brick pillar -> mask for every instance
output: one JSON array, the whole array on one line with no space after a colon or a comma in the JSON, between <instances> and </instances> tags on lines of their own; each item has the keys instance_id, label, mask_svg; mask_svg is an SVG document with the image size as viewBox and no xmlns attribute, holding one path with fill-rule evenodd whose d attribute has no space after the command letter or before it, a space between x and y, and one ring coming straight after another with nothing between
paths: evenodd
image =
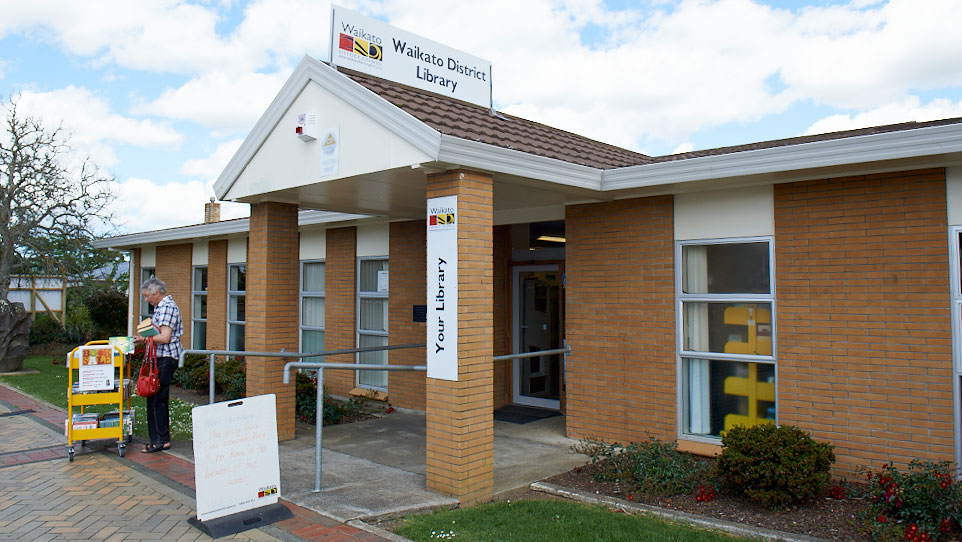
<instances>
[{"instance_id":1,"label":"brick pillar","mask_svg":"<svg viewBox=\"0 0 962 542\"><path fill-rule=\"evenodd\" d=\"M207 339L207 348L213 350L226 349L227 343L226 339L227 323L227 244L227 240L209 241L208 250L208 286Z\"/></svg>"},{"instance_id":2,"label":"brick pillar","mask_svg":"<svg viewBox=\"0 0 962 542\"><path fill-rule=\"evenodd\" d=\"M356 347L356 227L327 229L326 253L325 350L351 349ZM356 376L354 371L325 371L325 386L330 394L345 396L355 387ZM341 363L355 363L355 354L338 355L327 357L323 361Z\"/></svg>"},{"instance_id":3,"label":"brick pillar","mask_svg":"<svg viewBox=\"0 0 962 542\"><path fill-rule=\"evenodd\" d=\"M390 244L389 263L390 269L389 284L389 345L424 343L427 325L423 322L413 322L413 306L426 304L426 243L426 226L424 220L391 223L389 233ZM425 409L425 374L416 372L388 372L390 401L395 406L421 410ZM422 348L397 350L390 353L390 364L395 365L424 365L426 352Z\"/></svg>"},{"instance_id":4,"label":"brick pillar","mask_svg":"<svg viewBox=\"0 0 962 542\"><path fill-rule=\"evenodd\" d=\"M490 497L493 491L493 364L492 359L493 323L493 179L489 175L459 170L427 176L427 198L458 195L458 241L459 251L458 274L458 382L428 378L426 383L427 439L427 485L429 489L457 497L463 504L480 501Z\"/></svg>"},{"instance_id":5,"label":"brick pillar","mask_svg":"<svg viewBox=\"0 0 962 542\"><path fill-rule=\"evenodd\" d=\"M156 277L165 282L168 294L172 296L180 310L183 321L184 332L180 339L184 348L188 350L191 346L191 313L192 305L191 294L191 265L193 250L192 244L184 244L157 246L156 251L156 264L155 271Z\"/></svg>"},{"instance_id":6,"label":"brick pillar","mask_svg":"<svg viewBox=\"0 0 962 542\"><path fill-rule=\"evenodd\" d=\"M247 350L275 352L285 349L294 352L298 351L298 209L296 205L269 202L251 205L250 230L247 264L246 317L245 341ZM284 359L247 357L247 396L275 393L277 397L277 424L279 441L294 438L295 409L293 381L287 385L282 384Z\"/></svg>"}]
</instances>

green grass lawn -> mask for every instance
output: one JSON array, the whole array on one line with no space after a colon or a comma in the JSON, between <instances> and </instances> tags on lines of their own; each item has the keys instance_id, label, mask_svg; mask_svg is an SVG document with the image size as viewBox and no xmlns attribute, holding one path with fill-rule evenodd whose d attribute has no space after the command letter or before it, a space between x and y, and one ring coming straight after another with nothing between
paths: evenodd
<instances>
[{"instance_id":1,"label":"green grass lawn","mask_svg":"<svg viewBox=\"0 0 962 542\"><path fill-rule=\"evenodd\" d=\"M589 506L568 501L541 500L537 501L497 502L469 508L443 511L404 518L397 533L416 541L451 540L469 542L530 542L534 541L571 542L663 541L682 542L686 541L727 542L751 540L666 522L642 515L631 515L614 512L602 506Z\"/></svg>"},{"instance_id":2,"label":"green grass lawn","mask_svg":"<svg viewBox=\"0 0 962 542\"><path fill-rule=\"evenodd\" d=\"M67 402L66 392L68 384L67 370L63 364L65 358L57 357L58 365L53 365L51 356L34 356L26 358L23 368L38 370L34 373L2 376L0 380L34 397L65 409ZM170 405L171 439L176 440L188 440L192 438L191 409L196 405L171 398ZM134 433L139 436L147 437L146 409L146 399L133 395L130 403L136 411ZM117 409L109 405L95 405L87 407L87 412L106 412Z\"/></svg>"}]
</instances>

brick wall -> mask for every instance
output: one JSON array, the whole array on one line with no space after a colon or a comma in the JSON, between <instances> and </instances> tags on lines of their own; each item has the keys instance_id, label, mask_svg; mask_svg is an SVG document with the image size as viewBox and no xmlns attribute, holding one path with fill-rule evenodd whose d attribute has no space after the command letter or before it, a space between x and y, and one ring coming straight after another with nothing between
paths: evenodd
<instances>
[{"instance_id":1,"label":"brick wall","mask_svg":"<svg viewBox=\"0 0 962 542\"><path fill-rule=\"evenodd\" d=\"M189 243L186 244L156 246L156 277L165 282L168 294L172 296L179 308L183 319L184 333L180 339L185 349L190 348L191 342L191 266L193 246Z\"/></svg>"},{"instance_id":2,"label":"brick wall","mask_svg":"<svg viewBox=\"0 0 962 542\"><path fill-rule=\"evenodd\" d=\"M573 438L594 437L620 442L644 440L650 436L670 440L676 439L676 374L673 240L673 201L671 195L603 203L569 206L566 210L566 298L566 337L572 350L567 362L566 414L568 435Z\"/></svg>"},{"instance_id":3,"label":"brick wall","mask_svg":"<svg viewBox=\"0 0 962 542\"><path fill-rule=\"evenodd\" d=\"M330 350L356 348L356 227L327 229L326 250L325 349ZM329 392L335 395L346 396L355 386L355 371L325 371L325 385ZM356 357L352 354L326 357L325 362L354 363Z\"/></svg>"},{"instance_id":4,"label":"brick wall","mask_svg":"<svg viewBox=\"0 0 962 542\"><path fill-rule=\"evenodd\" d=\"M251 205L250 232L248 244L246 304L245 349L253 351L277 352L283 349L294 352L298 351L298 311L299 243L296 205L269 202ZM283 384L283 367L287 360L278 358L263 358L248 356L246 364L248 396L271 393L276 394L277 429L280 441L294 438L295 411L294 406L294 383Z\"/></svg>"},{"instance_id":5,"label":"brick wall","mask_svg":"<svg viewBox=\"0 0 962 542\"><path fill-rule=\"evenodd\" d=\"M510 331L512 326L511 313L511 249L510 226L495 226L493 234L493 346L493 356L511 354L511 336ZM501 408L512 401L512 362L509 360L494 362L494 408Z\"/></svg>"},{"instance_id":6,"label":"brick wall","mask_svg":"<svg viewBox=\"0 0 962 542\"><path fill-rule=\"evenodd\" d=\"M426 333L426 323L413 323L412 306L426 304L426 223L420 221L390 223L389 286L389 345L425 343ZM420 410L425 410L425 372L388 372L390 401L393 405ZM426 353L424 348L396 350L389 352L390 365L425 365Z\"/></svg>"},{"instance_id":7,"label":"brick wall","mask_svg":"<svg viewBox=\"0 0 962 542\"><path fill-rule=\"evenodd\" d=\"M227 240L209 241L208 248L208 256L207 335L207 349L226 349L227 342L226 338L227 332L227 287L228 283Z\"/></svg>"},{"instance_id":8,"label":"brick wall","mask_svg":"<svg viewBox=\"0 0 962 542\"><path fill-rule=\"evenodd\" d=\"M953 419L945 174L943 169L935 169L775 185L775 250L779 423L798 425L835 444L836 470L846 475L858 464L879 466L888 461L904 466L912 457L927 460L953 460Z\"/></svg>"}]
</instances>

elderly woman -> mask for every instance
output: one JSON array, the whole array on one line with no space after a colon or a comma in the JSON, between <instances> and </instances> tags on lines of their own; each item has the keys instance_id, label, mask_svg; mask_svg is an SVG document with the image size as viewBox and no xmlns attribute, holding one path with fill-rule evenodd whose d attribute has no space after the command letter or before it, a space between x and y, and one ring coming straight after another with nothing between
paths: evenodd
<instances>
[{"instance_id":1,"label":"elderly woman","mask_svg":"<svg viewBox=\"0 0 962 542\"><path fill-rule=\"evenodd\" d=\"M153 276L142 284L141 289L143 300L155 307L152 319L153 324L159 329L159 334L153 337L157 352L157 363L160 388L156 395L147 398L147 418L150 441L142 450L146 454L170 449L169 398L169 387L181 353L183 349L179 339L183 332L183 323L179 308L171 296L167 294L165 283ZM137 333L134 340L140 341L145 339Z\"/></svg>"}]
</instances>

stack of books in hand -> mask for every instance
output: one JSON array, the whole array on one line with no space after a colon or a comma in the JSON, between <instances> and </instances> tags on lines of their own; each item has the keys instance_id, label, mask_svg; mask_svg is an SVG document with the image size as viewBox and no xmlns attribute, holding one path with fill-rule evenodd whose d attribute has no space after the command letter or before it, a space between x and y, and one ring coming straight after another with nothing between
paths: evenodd
<instances>
[{"instance_id":1,"label":"stack of books in hand","mask_svg":"<svg viewBox=\"0 0 962 542\"><path fill-rule=\"evenodd\" d=\"M160 332L159 328L152 322L151 318L148 317L138 324L137 329L137 333L144 337L150 337L158 335Z\"/></svg>"}]
</instances>

